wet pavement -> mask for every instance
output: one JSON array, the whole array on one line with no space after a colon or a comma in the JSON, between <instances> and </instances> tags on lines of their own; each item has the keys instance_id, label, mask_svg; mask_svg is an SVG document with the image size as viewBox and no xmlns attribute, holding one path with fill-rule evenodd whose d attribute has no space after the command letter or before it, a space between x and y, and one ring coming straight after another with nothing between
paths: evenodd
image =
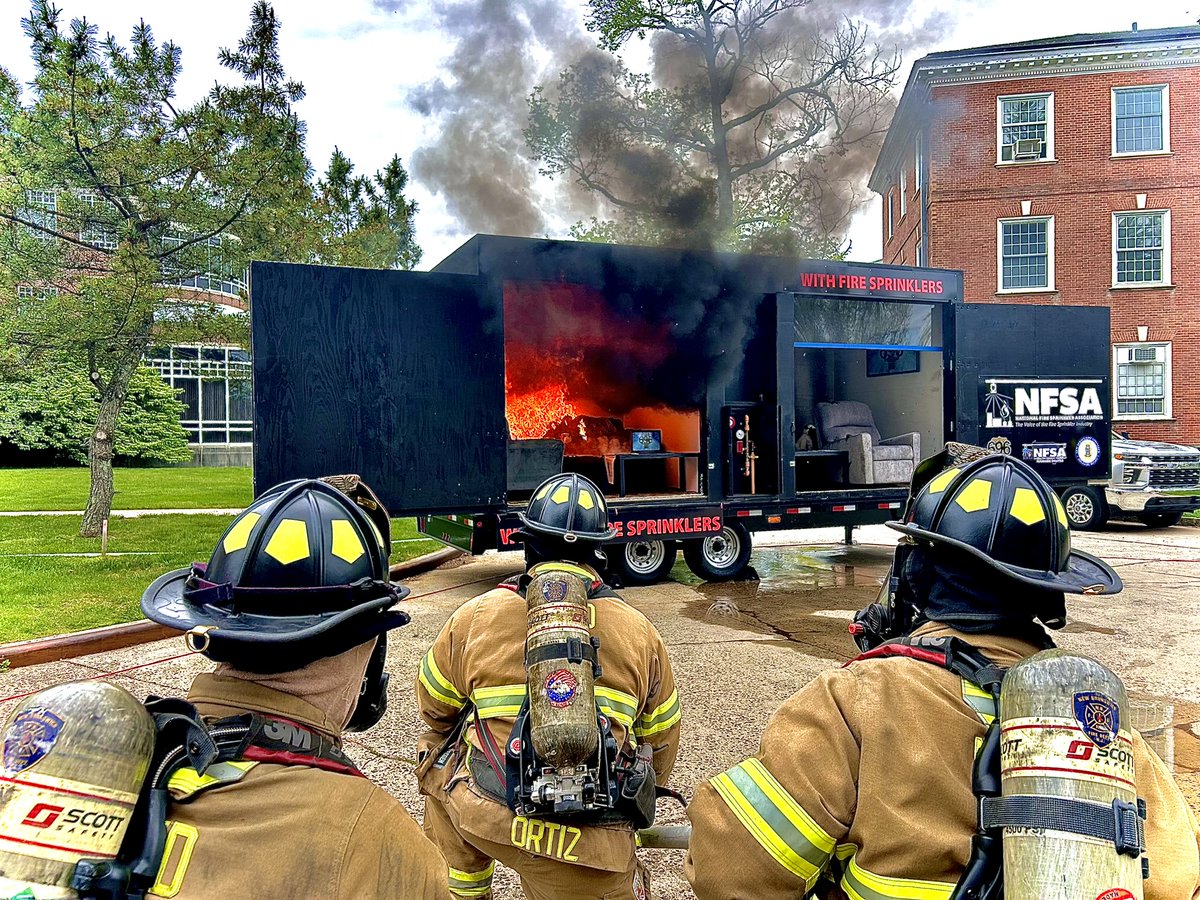
<instances>
[{"instance_id":1,"label":"wet pavement","mask_svg":"<svg viewBox=\"0 0 1200 900\"><path fill-rule=\"evenodd\" d=\"M894 533L879 526L858 531L854 547L839 546L840 530L765 535L752 557L756 577L726 584L703 584L678 563L668 583L622 592L656 624L669 648L684 709L684 731L673 783L684 790L754 752L769 716L787 697L821 671L851 658L857 652L845 629L850 615L875 597L888 566ZM1062 647L1098 658L1124 678L1132 699L1131 718L1173 768L1194 809L1200 808L1200 530L1179 527L1162 531L1116 525L1097 535L1077 535L1076 545L1111 560L1127 583L1125 592L1109 598L1068 598L1069 625L1055 637ZM348 748L368 775L391 791L419 818L421 805L412 776L412 750L421 731L410 686L421 657L446 618L459 604L517 570L518 557L494 554L410 580L412 624L391 635L388 663L393 675L388 713L380 726L351 740ZM0 674L0 718L16 703L1 698L66 680L125 669L113 679L139 694L184 692L192 675L209 667L175 640ZM657 898L690 897L681 873L682 851L647 852ZM510 873L498 873L498 899L521 896ZM683 822L682 813L662 804L660 823Z\"/></svg>"}]
</instances>

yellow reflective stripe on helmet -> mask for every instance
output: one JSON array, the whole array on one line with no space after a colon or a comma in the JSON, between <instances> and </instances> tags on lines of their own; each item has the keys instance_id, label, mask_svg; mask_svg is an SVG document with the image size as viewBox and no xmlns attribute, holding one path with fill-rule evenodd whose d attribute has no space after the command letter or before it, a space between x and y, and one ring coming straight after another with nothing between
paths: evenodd
<instances>
[{"instance_id":1,"label":"yellow reflective stripe on helmet","mask_svg":"<svg viewBox=\"0 0 1200 900\"><path fill-rule=\"evenodd\" d=\"M807 888L811 888L835 849L836 843L783 788L757 759L749 759L710 780L714 788L755 839L780 865L805 881Z\"/></svg>"},{"instance_id":2,"label":"yellow reflective stripe on helmet","mask_svg":"<svg viewBox=\"0 0 1200 900\"><path fill-rule=\"evenodd\" d=\"M432 648L422 660L419 676L419 681L433 697L443 703L456 709L462 708L465 704L465 698L441 672L436 663Z\"/></svg>"},{"instance_id":3,"label":"yellow reflective stripe on helmet","mask_svg":"<svg viewBox=\"0 0 1200 900\"><path fill-rule=\"evenodd\" d=\"M516 684L480 688L471 692L471 700L478 712L481 719L500 717L516 717L519 713L526 696L526 685Z\"/></svg>"},{"instance_id":4,"label":"yellow reflective stripe on helmet","mask_svg":"<svg viewBox=\"0 0 1200 900\"><path fill-rule=\"evenodd\" d=\"M846 868L845 874L841 882L842 889L853 900L948 900L956 886L950 883L886 877L869 872L861 867L851 858Z\"/></svg>"},{"instance_id":5,"label":"yellow reflective stripe on helmet","mask_svg":"<svg viewBox=\"0 0 1200 900\"><path fill-rule=\"evenodd\" d=\"M612 688L596 685L594 689L597 705L601 712L623 725L627 731L633 729L637 706L637 699L629 694Z\"/></svg>"},{"instance_id":6,"label":"yellow reflective stripe on helmet","mask_svg":"<svg viewBox=\"0 0 1200 900\"><path fill-rule=\"evenodd\" d=\"M234 783L240 780L258 762L241 760L231 760L210 765L203 775L190 767L181 768L172 775L168 782L168 789L174 798L178 800L185 799L203 790L216 785Z\"/></svg>"},{"instance_id":7,"label":"yellow reflective stripe on helmet","mask_svg":"<svg viewBox=\"0 0 1200 900\"><path fill-rule=\"evenodd\" d=\"M495 866L494 860L485 869L475 872L461 870L448 866L448 882L450 892L456 896L471 897L484 896L491 891L492 882Z\"/></svg>"},{"instance_id":8,"label":"yellow reflective stripe on helmet","mask_svg":"<svg viewBox=\"0 0 1200 900\"><path fill-rule=\"evenodd\" d=\"M672 691L669 699L651 712L640 717L634 728L635 734L641 737L647 737L669 729L681 720L681 708L676 691Z\"/></svg>"},{"instance_id":9,"label":"yellow reflective stripe on helmet","mask_svg":"<svg viewBox=\"0 0 1200 900\"><path fill-rule=\"evenodd\" d=\"M964 702L973 709L983 724L991 724L996 717L997 713L995 698L988 692L978 686L963 679L961 682L962 686L962 695Z\"/></svg>"},{"instance_id":10,"label":"yellow reflective stripe on helmet","mask_svg":"<svg viewBox=\"0 0 1200 900\"><path fill-rule=\"evenodd\" d=\"M278 523L264 550L267 555L273 558L284 566L309 557L310 551L307 524L304 520L290 519L285 518Z\"/></svg>"}]
</instances>

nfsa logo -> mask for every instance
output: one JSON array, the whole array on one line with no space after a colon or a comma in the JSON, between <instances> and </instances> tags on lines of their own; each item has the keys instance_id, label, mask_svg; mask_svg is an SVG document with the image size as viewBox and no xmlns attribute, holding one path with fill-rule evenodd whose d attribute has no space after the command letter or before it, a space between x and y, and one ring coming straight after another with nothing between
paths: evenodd
<instances>
[{"instance_id":1,"label":"nfsa logo","mask_svg":"<svg viewBox=\"0 0 1200 900\"><path fill-rule=\"evenodd\" d=\"M1098 391L1094 388L1056 387L1022 388L1018 387L1015 391L1016 415L1046 415L1102 415L1103 411Z\"/></svg>"},{"instance_id":2,"label":"nfsa logo","mask_svg":"<svg viewBox=\"0 0 1200 900\"><path fill-rule=\"evenodd\" d=\"M53 824L65 810L65 808L44 803L37 803L31 809L20 825L36 828L46 828Z\"/></svg>"}]
</instances>

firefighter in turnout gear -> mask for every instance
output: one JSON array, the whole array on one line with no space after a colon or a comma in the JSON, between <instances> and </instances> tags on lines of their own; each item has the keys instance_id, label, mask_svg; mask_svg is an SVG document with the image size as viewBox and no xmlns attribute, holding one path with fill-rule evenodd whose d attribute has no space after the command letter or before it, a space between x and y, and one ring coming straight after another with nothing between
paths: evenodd
<instances>
[{"instance_id":1,"label":"firefighter in turnout gear","mask_svg":"<svg viewBox=\"0 0 1200 900\"><path fill-rule=\"evenodd\" d=\"M985 771L984 741L995 718L1003 671L1053 645L1044 627L1061 628L1066 619L1064 592L1097 595L1120 591L1122 582L1107 564L1073 549L1065 513L1056 495L1032 468L1013 458L959 445L953 445L918 468L903 521L888 524L905 534L884 590L887 600L861 612L850 629L866 653L845 666L825 672L788 699L770 719L757 754L699 785L688 811L693 828L684 871L699 899L845 897L855 900L940 900L981 896L964 875L980 824L974 768L978 751ZM1200 898L1197 824L1166 767L1135 731L1130 734L1137 796L1145 800L1144 846L1150 874L1143 887L1146 900ZM1117 889L1102 896L1131 898L1136 895ZM1093 900L1099 892L1060 895ZM959 664L966 654L976 661L970 666Z\"/></svg>"},{"instance_id":2,"label":"firefighter in turnout gear","mask_svg":"<svg viewBox=\"0 0 1200 900\"><path fill-rule=\"evenodd\" d=\"M388 514L373 493L354 476L336 476L330 481L295 481L268 490L237 517L221 538L209 563L167 573L149 586L141 605L148 618L188 633L189 644L220 664L213 673L197 675L187 696L221 753L208 766L179 768L169 780L170 806L161 865L149 896L187 898L300 898L447 897L444 859L398 801L366 779L341 749L342 732L370 729L385 712L387 679L384 666L388 630L407 624L409 615L395 608L409 591L388 581Z\"/></svg>"},{"instance_id":3,"label":"firefighter in turnout gear","mask_svg":"<svg viewBox=\"0 0 1200 900\"><path fill-rule=\"evenodd\" d=\"M639 752L652 815L654 784L665 785L677 755L681 713L671 668L662 639L648 619L603 583L601 543L613 537L604 497L596 485L577 474L563 474L545 481L535 492L521 522L527 572L467 602L453 614L422 661L416 685L419 709L430 729L419 742L418 779L426 799L424 826L447 858L450 893L460 898L489 898L496 860L519 873L526 896L535 900L571 898L642 898L650 896L646 876L636 857L635 821L639 814L619 804L611 809L583 809L580 804L590 796L604 797L604 780L623 769L623 787L630 784ZM591 767L584 778L592 785L573 795L551 766L527 766L540 734L591 740L580 724L598 730L595 755L601 772ZM558 633L578 635L573 652L553 643ZM525 778L535 768L550 775L531 786ZM583 718L565 719L545 727L557 711ZM594 697L594 711L574 704L585 703L589 687Z\"/></svg>"}]
</instances>

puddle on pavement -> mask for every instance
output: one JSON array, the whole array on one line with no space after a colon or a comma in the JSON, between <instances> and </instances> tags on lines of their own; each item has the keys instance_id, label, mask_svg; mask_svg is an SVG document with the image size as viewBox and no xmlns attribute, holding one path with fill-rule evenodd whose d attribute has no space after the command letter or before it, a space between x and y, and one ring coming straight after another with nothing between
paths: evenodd
<instances>
[{"instance_id":1,"label":"puddle on pavement","mask_svg":"<svg viewBox=\"0 0 1200 900\"><path fill-rule=\"evenodd\" d=\"M697 595L687 612L692 618L717 623L756 634L775 635L784 643L810 655L841 661L852 658L857 651L846 629L854 613L875 598L890 561L890 553L866 548L825 549L817 550L764 548L756 552L754 569L745 580L706 584L693 576L676 578L681 582L693 585Z\"/></svg>"}]
</instances>

